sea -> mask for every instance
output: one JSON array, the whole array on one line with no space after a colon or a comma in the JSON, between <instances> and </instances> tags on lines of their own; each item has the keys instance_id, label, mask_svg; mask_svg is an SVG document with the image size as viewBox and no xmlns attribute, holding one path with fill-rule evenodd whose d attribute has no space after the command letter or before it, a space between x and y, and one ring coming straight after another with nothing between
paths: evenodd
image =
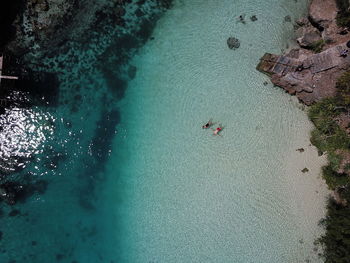
<instances>
[{"instance_id":1,"label":"sea","mask_svg":"<svg viewBox=\"0 0 350 263\"><path fill-rule=\"evenodd\" d=\"M2 151L15 152L22 157L17 163L21 168L9 173L6 180L19 182L32 190L14 206L1 202L0 249L0 263L47 263L51 262L74 263L178 263L191 262L278 263L321 262L320 249L313 243L324 231L317 223L325 214L326 189L319 175L323 160L309 141L310 124L304 107L296 100L271 83L269 77L255 70L259 59L265 52L278 54L295 46L295 21L307 12L308 0L175 0L169 9L157 12L154 0L141 7L145 18L135 18L136 2L128 5L126 23L139 29L120 32L113 23L103 21L88 30L89 34L65 43L64 48L51 50L33 69L56 75L57 81L44 83L46 89L55 89L54 100L24 109L9 106L0 122L4 126ZM235 50L227 46L228 37L236 37L241 44ZM208 130L201 127L210 120L213 124ZM213 135L216 127L224 127L218 135ZM95 12L86 12L86 16L92 16ZM309 172L300 172L307 167Z\"/></svg>"}]
</instances>

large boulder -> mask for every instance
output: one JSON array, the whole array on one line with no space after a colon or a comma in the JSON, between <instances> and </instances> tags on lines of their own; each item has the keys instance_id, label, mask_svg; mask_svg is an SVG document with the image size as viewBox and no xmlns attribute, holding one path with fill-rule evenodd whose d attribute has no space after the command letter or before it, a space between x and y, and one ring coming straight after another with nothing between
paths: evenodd
<instances>
[{"instance_id":1,"label":"large boulder","mask_svg":"<svg viewBox=\"0 0 350 263\"><path fill-rule=\"evenodd\" d=\"M236 49L240 47L240 42L237 38L233 37L229 37L227 41L227 44L230 49Z\"/></svg>"},{"instance_id":2,"label":"large boulder","mask_svg":"<svg viewBox=\"0 0 350 263\"><path fill-rule=\"evenodd\" d=\"M309 18L312 24L321 30L328 28L331 23L335 20L337 14L337 10L336 1L332 0L312 0L309 6Z\"/></svg>"}]
</instances>

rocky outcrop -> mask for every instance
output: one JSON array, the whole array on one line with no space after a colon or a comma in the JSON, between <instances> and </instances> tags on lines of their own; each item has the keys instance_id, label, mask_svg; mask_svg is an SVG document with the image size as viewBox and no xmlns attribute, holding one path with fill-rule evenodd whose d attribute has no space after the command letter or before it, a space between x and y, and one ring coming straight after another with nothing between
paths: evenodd
<instances>
[{"instance_id":1,"label":"rocky outcrop","mask_svg":"<svg viewBox=\"0 0 350 263\"><path fill-rule=\"evenodd\" d=\"M302 103L309 105L323 98L335 95L336 90L335 86L336 80L346 69L350 67L350 56L341 57L340 53L347 48L346 44L349 37L345 35L339 34L340 30L336 24L337 7L334 0L313 0L309 7L309 16L304 18L299 19L296 23L298 27L296 31L297 41L299 48L291 50L282 56L266 54L262 57L257 69L270 75L272 82L276 85L281 87L292 95L296 95Z\"/></svg>"},{"instance_id":2,"label":"rocky outcrop","mask_svg":"<svg viewBox=\"0 0 350 263\"><path fill-rule=\"evenodd\" d=\"M281 87L291 95L296 95L299 99L301 101L307 105L309 105L323 98L335 95L336 90L335 86L337 78L343 73L346 68L350 67L350 57L343 57L339 56L340 51L346 48L346 43L341 44L330 48L318 54L314 54L306 49L306 51L299 49L298 55L295 49L285 55L281 56L268 54L263 56L257 68L259 70L270 75L272 83Z\"/></svg>"},{"instance_id":3,"label":"rocky outcrop","mask_svg":"<svg viewBox=\"0 0 350 263\"><path fill-rule=\"evenodd\" d=\"M298 44L302 47L307 48L312 48L313 44L321 40L321 35L319 31L310 24L311 25L300 27L297 31L297 35L299 35L299 37L297 39Z\"/></svg>"}]
</instances>

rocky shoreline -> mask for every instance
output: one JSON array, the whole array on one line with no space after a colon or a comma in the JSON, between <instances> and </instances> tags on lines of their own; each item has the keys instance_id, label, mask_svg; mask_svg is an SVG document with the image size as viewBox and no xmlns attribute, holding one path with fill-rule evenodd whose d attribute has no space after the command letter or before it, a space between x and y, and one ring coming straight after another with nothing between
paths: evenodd
<instances>
[{"instance_id":1,"label":"rocky shoreline","mask_svg":"<svg viewBox=\"0 0 350 263\"><path fill-rule=\"evenodd\" d=\"M273 84L280 87L291 95L295 95L301 103L310 106L327 98L336 97L339 93L337 82L341 76L350 69L350 57L347 53L350 48L350 29L337 26L337 15L339 11L335 0L312 0L310 4L307 17L304 17L296 21L296 31L298 48L294 48L281 55L266 53L260 60L257 69L265 74L269 75ZM347 111L338 115L335 120L340 127L350 134L350 116ZM350 162L350 158L345 158L343 166ZM315 43L322 43L315 47Z\"/></svg>"},{"instance_id":2,"label":"rocky shoreline","mask_svg":"<svg viewBox=\"0 0 350 263\"><path fill-rule=\"evenodd\" d=\"M340 57L341 51L350 47L345 46L350 39L350 33L347 28L342 28L336 25L336 18L338 11L336 4L334 0L313 0L309 7L309 15L298 20L295 25L297 38L298 48L293 48L286 53L281 55L265 54L258 65L256 69L271 76L272 83L282 88L292 95L296 95L301 102L308 105L327 97L334 96L336 92L335 84L340 75L345 72L350 65L350 56Z\"/></svg>"},{"instance_id":3,"label":"rocky shoreline","mask_svg":"<svg viewBox=\"0 0 350 263\"><path fill-rule=\"evenodd\" d=\"M311 141L318 149L320 155L327 153L328 164L322 168L322 174L329 188L333 193L328 200L327 209L327 216L319 223L325 227L325 233L315 242L323 247L323 253L319 255L327 262L349 262L350 258L349 236L350 226L350 83L350 2L346 0L311 0L307 16L295 21L296 40L298 47L290 50L281 55L266 53L260 60L257 69L265 74L269 75L273 84L280 87L291 95L295 95L301 103L309 106L308 111L309 117L316 127L311 133Z\"/></svg>"}]
</instances>

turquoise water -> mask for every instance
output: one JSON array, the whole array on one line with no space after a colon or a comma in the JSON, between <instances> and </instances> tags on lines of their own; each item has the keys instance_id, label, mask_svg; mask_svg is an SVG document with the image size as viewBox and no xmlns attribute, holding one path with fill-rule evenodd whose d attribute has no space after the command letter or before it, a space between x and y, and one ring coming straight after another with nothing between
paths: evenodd
<instances>
[{"instance_id":1,"label":"turquoise water","mask_svg":"<svg viewBox=\"0 0 350 263\"><path fill-rule=\"evenodd\" d=\"M44 195L34 195L27 203L17 205L22 215L3 219L3 262L15 259L19 262L273 262L320 262L312 242L321 232L316 223L323 214L324 204L317 175L319 170L316 151L308 146L308 134L310 126L305 114L289 96L270 84L264 85L268 78L254 69L264 52L278 53L290 46L294 24L283 21L286 14L295 19L306 11L307 1L247 0L228 1L178 0L171 9L164 14L155 27L151 39L137 51L130 52L130 61L126 64L103 64L120 51L112 45L117 35L98 32L100 41L91 41L87 48L72 45L66 54L60 54L45 61L53 71L59 71L60 87L59 106L48 110L55 120L55 136L45 147L55 152L55 169L43 169L40 154L29 169L32 175L49 180L48 188ZM225 126L220 136L214 136L211 131L200 128L211 117L216 125ZM229 50L225 41L231 36L238 38L242 45L236 50ZM136 77L125 76L122 69L136 66ZM306 164L310 169L310 175L303 175L299 172ZM309 155L301 155L294 149L304 147ZM238 23L238 16L245 13L246 24ZM249 19L253 14L259 19L254 22ZM64 71L58 70L60 64L64 64ZM117 76L111 81L105 76Z\"/></svg>"},{"instance_id":2,"label":"turquoise water","mask_svg":"<svg viewBox=\"0 0 350 263\"><path fill-rule=\"evenodd\" d=\"M285 171L289 148L294 147L302 125L308 125L302 112L290 101L287 95L269 85L262 85L267 78L254 70L259 58L265 51L280 53L292 31L292 25L282 22L285 15L299 15L307 4L291 1L179 1L159 22L154 33L155 40L147 43L132 61L138 68L137 77L130 82L125 98L118 103L122 118L114 144L116 154L111 156L108 166L109 179L108 196L102 201L108 208L113 199L115 203L115 213L118 223L116 234L122 240L118 262L301 262L308 260L319 262L312 249L312 242L318 232L314 218L300 218L301 209L293 198L295 190L289 180L296 176ZM213 136L211 130L202 130L201 126L210 118L225 127L220 137ZM235 51L227 49L226 40L230 36L234 36L241 40L241 47ZM237 23L237 16L246 13L247 24ZM257 15L258 21L252 23L249 19L250 15Z\"/></svg>"}]
</instances>

